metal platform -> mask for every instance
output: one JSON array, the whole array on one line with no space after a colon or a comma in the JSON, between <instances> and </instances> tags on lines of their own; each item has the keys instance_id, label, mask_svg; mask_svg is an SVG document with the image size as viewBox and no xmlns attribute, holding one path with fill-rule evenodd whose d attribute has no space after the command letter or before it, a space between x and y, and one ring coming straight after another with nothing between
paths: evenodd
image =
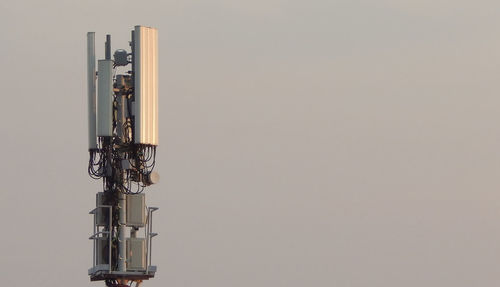
<instances>
[{"instance_id":1,"label":"metal platform","mask_svg":"<svg viewBox=\"0 0 500 287\"><path fill-rule=\"evenodd\" d=\"M131 281L138 280L147 280L154 277L157 267L155 266L149 266L147 270L143 271L128 271L124 272L118 271L109 271L109 265L104 264L102 265L97 265L92 268L88 269L88 274L90 277L91 281L97 281L111 279L120 279L133 280Z\"/></svg>"},{"instance_id":2,"label":"metal platform","mask_svg":"<svg viewBox=\"0 0 500 287\"><path fill-rule=\"evenodd\" d=\"M123 279L132 281L147 280L154 277L157 267L151 264L152 238L158 234L152 231L152 224L153 212L159 208L153 207L147 208L147 214L144 231L145 238L135 238L137 237L126 238L127 253L128 257L126 261L126 271L122 271L116 270L116 260L113 254L112 229L112 223L113 213L112 206L97 204L96 208L90 212L94 217L94 228L92 236L88 238L93 241L93 259L92 268L88 269L88 273L91 281L112 280L116 280ZM97 219L107 214L107 225L104 220ZM102 212L98 212L101 208Z\"/></svg>"}]
</instances>

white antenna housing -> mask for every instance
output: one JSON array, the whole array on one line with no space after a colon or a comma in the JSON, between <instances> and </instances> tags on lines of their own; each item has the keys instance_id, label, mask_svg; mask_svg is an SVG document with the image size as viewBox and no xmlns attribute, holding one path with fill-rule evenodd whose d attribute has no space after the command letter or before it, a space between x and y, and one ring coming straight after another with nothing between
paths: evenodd
<instances>
[{"instance_id":1,"label":"white antenna housing","mask_svg":"<svg viewBox=\"0 0 500 287\"><path fill-rule=\"evenodd\" d=\"M135 73L134 77L135 93L135 140L135 144L158 145L158 36L157 29L143 26L135 26L134 39L134 48L135 54L134 59Z\"/></svg>"},{"instance_id":2,"label":"white antenna housing","mask_svg":"<svg viewBox=\"0 0 500 287\"><path fill-rule=\"evenodd\" d=\"M97 136L102 137L109 137L113 136L113 90L113 74L112 76L113 69L113 65L112 60L98 60L98 94L97 117Z\"/></svg>"},{"instance_id":3,"label":"white antenna housing","mask_svg":"<svg viewBox=\"0 0 500 287\"><path fill-rule=\"evenodd\" d=\"M95 53L95 32L87 32L87 76L88 104L88 142L89 150L97 149L96 124L96 76Z\"/></svg>"}]
</instances>

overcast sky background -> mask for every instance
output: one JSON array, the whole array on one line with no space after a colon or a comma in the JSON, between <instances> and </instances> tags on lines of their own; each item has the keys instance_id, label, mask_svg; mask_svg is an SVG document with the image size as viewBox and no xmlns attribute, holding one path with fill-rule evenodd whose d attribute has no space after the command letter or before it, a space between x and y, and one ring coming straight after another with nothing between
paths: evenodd
<instances>
[{"instance_id":1,"label":"overcast sky background","mask_svg":"<svg viewBox=\"0 0 500 287\"><path fill-rule=\"evenodd\" d=\"M157 276L143 286L286 287L323 286L348 287L451 287L494 286L500 285L500 1L417 0L345 1L224 0L204 1L0 1L0 65L1 201L0 277L4 286L105 286L102 282L90 283L87 274L92 258L90 210L95 207L95 194L102 186L87 176L86 32L96 31L98 56L103 57L105 33L112 34L113 49L127 48L131 29L137 24L158 27L160 40L160 144L156 163L162 182L146 191L149 205L161 207L156 215L153 263L159 266Z\"/></svg>"}]
</instances>

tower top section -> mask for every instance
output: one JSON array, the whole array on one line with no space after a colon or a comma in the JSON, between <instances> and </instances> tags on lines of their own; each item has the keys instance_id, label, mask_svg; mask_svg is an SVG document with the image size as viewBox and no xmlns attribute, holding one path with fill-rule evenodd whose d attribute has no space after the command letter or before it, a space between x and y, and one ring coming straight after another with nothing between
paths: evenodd
<instances>
[{"instance_id":1,"label":"tower top section","mask_svg":"<svg viewBox=\"0 0 500 287\"><path fill-rule=\"evenodd\" d=\"M99 141L107 137L117 137L117 128L113 124L113 110L112 99L119 88L126 89L127 97L127 110L131 122L127 124L130 129L128 135L133 143L138 145L157 146L159 142L158 137L158 29L144 26L135 26L131 32L130 51L119 49L111 54L111 36L106 34L105 51L105 58L96 62L95 49L95 32L87 32L87 73L88 105L88 144L89 150L99 149ZM131 67L126 75L116 75L115 67Z\"/></svg>"}]
</instances>

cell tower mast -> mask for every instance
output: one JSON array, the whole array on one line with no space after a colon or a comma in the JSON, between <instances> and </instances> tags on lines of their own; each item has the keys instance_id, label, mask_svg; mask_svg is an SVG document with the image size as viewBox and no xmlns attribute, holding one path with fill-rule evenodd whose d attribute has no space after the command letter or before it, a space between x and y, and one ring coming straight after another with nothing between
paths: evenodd
<instances>
[{"instance_id":1,"label":"cell tower mast","mask_svg":"<svg viewBox=\"0 0 500 287\"><path fill-rule=\"evenodd\" d=\"M99 60L96 68L95 45L95 32L87 33L88 87L89 152L90 156L88 170L90 177L103 181L103 190L96 194L96 208L90 212L94 218L92 235L89 239L93 240L93 263L88 272L91 281L105 281L107 287L137 286L143 281L154 277L157 267L151 265L152 238L157 235L152 230L152 214L159 208L152 207L146 208L144 191L146 187L158 182L160 176L154 171L156 151L158 143L158 36L157 29L136 25L131 33L130 52L120 49L115 51L111 59L111 36L107 34L105 45L105 59ZM118 67L131 68L124 74L117 74Z\"/></svg>"}]
</instances>

